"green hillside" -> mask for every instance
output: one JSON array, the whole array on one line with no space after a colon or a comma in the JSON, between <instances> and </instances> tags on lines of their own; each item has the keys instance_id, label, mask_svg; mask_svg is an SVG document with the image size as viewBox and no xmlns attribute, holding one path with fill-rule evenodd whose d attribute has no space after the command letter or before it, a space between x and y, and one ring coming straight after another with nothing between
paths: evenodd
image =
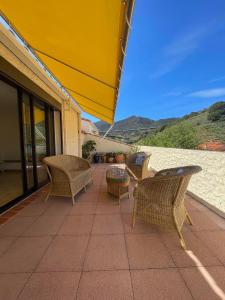
<instances>
[{"instance_id":1,"label":"green hillside","mask_svg":"<svg viewBox=\"0 0 225 300\"><path fill-rule=\"evenodd\" d=\"M139 140L137 144L145 145L160 146L164 147L187 148L191 149L195 148L200 144L209 141L217 141L221 142L225 144L225 102L221 102L215 104L208 109L203 111L189 114L178 120L175 124L167 126L163 128L159 131L152 134L149 134L145 137Z\"/></svg>"}]
</instances>

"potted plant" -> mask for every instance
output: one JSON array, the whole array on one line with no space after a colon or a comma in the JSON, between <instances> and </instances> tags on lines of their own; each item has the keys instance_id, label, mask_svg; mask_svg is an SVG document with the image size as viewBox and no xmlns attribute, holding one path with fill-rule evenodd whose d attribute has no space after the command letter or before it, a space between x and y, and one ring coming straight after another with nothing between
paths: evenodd
<instances>
[{"instance_id":1,"label":"potted plant","mask_svg":"<svg viewBox=\"0 0 225 300\"><path fill-rule=\"evenodd\" d=\"M114 161L114 153L110 152L108 153L107 154L107 162L109 163L113 163Z\"/></svg>"},{"instance_id":2,"label":"potted plant","mask_svg":"<svg viewBox=\"0 0 225 300\"><path fill-rule=\"evenodd\" d=\"M82 146L82 157L85 159L90 160L92 152L96 150L95 145L96 147L96 145L95 141L89 140L91 141L88 141L84 144Z\"/></svg>"},{"instance_id":3,"label":"potted plant","mask_svg":"<svg viewBox=\"0 0 225 300\"><path fill-rule=\"evenodd\" d=\"M116 163L124 163L125 159L124 154L123 152L117 152L115 155L115 159Z\"/></svg>"}]
</instances>

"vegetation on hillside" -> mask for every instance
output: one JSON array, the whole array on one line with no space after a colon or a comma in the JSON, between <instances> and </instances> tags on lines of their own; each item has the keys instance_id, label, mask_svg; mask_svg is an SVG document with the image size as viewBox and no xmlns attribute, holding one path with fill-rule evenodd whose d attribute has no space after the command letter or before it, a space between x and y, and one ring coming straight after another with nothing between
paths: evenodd
<instances>
[{"instance_id":1,"label":"vegetation on hillside","mask_svg":"<svg viewBox=\"0 0 225 300\"><path fill-rule=\"evenodd\" d=\"M138 144L145 145L166 147L181 148L192 149L196 148L199 144L204 143L208 141L217 141L225 143L225 102L217 102L208 109L198 112L193 112L189 114L178 120L175 125L167 126L165 128L161 128L160 132L155 132L154 134L148 135L144 138L139 141Z\"/></svg>"},{"instance_id":2,"label":"vegetation on hillside","mask_svg":"<svg viewBox=\"0 0 225 300\"><path fill-rule=\"evenodd\" d=\"M144 145L148 145L164 147L177 148L191 149L196 148L196 147L199 143L199 139L197 133L197 131L194 126L186 122L181 122L180 124L174 125L170 127L165 128L164 130L145 138L145 139L141 140L139 144Z\"/></svg>"},{"instance_id":3,"label":"vegetation on hillside","mask_svg":"<svg viewBox=\"0 0 225 300\"><path fill-rule=\"evenodd\" d=\"M225 102L218 102L214 104L209 108L208 116L208 120L210 120L214 122L220 120L225 120Z\"/></svg>"}]
</instances>

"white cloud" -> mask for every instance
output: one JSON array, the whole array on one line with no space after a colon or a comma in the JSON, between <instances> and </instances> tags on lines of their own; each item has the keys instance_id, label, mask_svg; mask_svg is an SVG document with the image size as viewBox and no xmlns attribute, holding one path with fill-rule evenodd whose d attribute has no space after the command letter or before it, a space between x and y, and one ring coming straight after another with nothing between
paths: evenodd
<instances>
[{"instance_id":1,"label":"white cloud","mask_svg":"<svg viewBox=\"0 0 225 300\"><path fill-rule=\"evenodd\" d=\"M197 91L189 94L187 95L191 97L204 98L209 98L225 96L225 88L216 88L214 89L209 89Z\"/></svg>"},{"instance_id":2,"label":"white cloud","mask_svg":"<svg viewBox=\"0 0 225 300\"><path fill-rule=\"evenodd\" d=\"M158 66L155 72L150 75L150 78L155 79L159 78L169 73L175 69L185 60L190 56L199 48L206 37L214 32L218 29L217 26L213 26L209 27L205 26L206 27L199 27L182 35L173 41L168 45L164 48L162 61L164 62Z\"/></svg>"},{"instance_id":3,"label":"white cloud","mask_svg":"<svg viewBox=\"0 0 225 300\"><path fill-rule=\"evenodd\" d=\"M225 76L220 77L214 78L208 81L210 83L216 82L220 81L225 80Z\"/></svg>"}]
</instances>

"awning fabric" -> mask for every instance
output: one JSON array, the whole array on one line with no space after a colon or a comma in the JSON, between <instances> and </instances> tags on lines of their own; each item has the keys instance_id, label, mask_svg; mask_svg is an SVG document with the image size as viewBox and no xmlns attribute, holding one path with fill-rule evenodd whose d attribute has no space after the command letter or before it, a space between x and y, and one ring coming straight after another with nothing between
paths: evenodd
<instances>
[{"instance_id":1,"label":"awning fabric","mask_svg":"<svg viewBox=\"0 0 225 300\"><path fill-rule=\"evenodd\" d=\"M65 1L45 0L36 1L32 0L0 0L0 5L1 13L14 28L23 38L47 67L85 111L109 123L113 123L115 112L120 78L127 38L129 21L131 16L133 0L69 0Z\"/></svg>"}]
</instances>

